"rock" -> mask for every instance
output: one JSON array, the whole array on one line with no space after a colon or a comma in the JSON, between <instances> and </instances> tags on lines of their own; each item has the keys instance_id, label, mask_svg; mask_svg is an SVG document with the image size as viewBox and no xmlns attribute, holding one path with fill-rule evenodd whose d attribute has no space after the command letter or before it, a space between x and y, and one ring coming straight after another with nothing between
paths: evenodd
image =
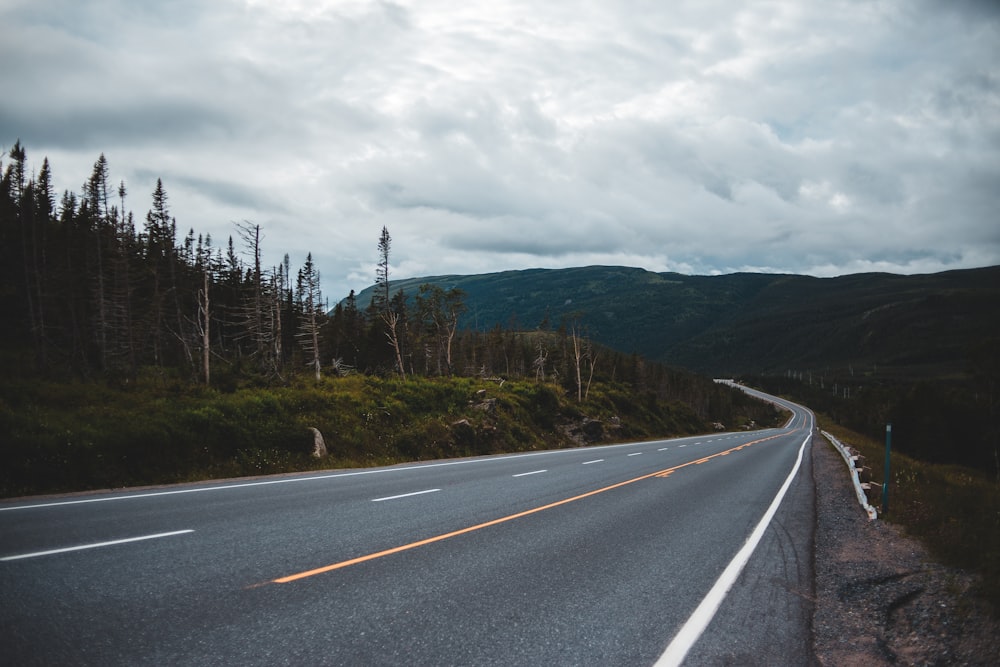
<instances>
[{"instance_id":1,"label":"rock","mask_svg":"<svg viewBox=\"0 0 1000 667\"><path fill-rule=\"evenodd\" d=\"M495 414L497 410L497 398L489 398L478 404L474 405L474 409L481 410L489 414Z\"/></svg>"},{"instance_id":2,"label":"rock","mask_svg":"<svg viewBox=\"0 0 1000 667\"><path fill-rule=\"evenodd\" d=\"M567 424L561 428L567 436L575 442L582 445L592 444L601 441L605 435L605 427L602 421L585 417L581 420L571 424Z\"/></svg>"},{"instance_id":3,"label":"rock","mask_svg":"<svg viewBox=\"0 0 1000 667\"><path fill-rule=\"evenodd\" d=\"M593 442L601 440L604 435L604 425L602 421L595 419L585 419L581 427L581 429L588 441Z\"/></svg>"},{"instance_id":4,"label":"rock","mask_svg":"<svg viewBox=\"0 0 1000 667\"><path fill-rule=\"evenodd\" d=\"M313 433L314 439L312 455L315 459L323 458L329 454L322 434L318 429L311 427L308 429Z\"/></svg>"},{"instance_id":5,"label":"rock","mask_svg":"<svg viewBox=\"0 0 1000 667\"><path fill-rule=\"evenodd\" d=\"M451 426L452 430L458 432L467 433L465 434L474 432L474 428L468 419L462 419L452 423Z\"/></svg>"},{"instance_id":6,"label":"rock","mask_svg":"<svg viewBox=\"0 0 1000 667\"><path fill-rule=\"evenodd\" d=\"M464 445L468 445L475 442L477 438L476 427L467 419L462 419L451 423L451 430L454 436L456 444Z\"/></svg>"}]
</instances>

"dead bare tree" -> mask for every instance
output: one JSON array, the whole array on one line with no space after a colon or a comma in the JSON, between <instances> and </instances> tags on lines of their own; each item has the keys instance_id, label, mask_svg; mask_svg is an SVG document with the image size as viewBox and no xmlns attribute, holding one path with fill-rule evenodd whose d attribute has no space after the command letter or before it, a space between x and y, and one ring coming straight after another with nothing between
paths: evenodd
<instances>
[{"instance_id":1,"label":"dead bare tree","mask_svg":"<svg viewBox=\"0 0 1000 667\"><path fill-rule=\"evenodd\" d=\"M544 382L546 378L545 365L548 354L540 337L537 342L537 354L532 363L532 365L535 370L535 380Z\"/></svg>"},{"instance_id":2,"label":"dead bare tree","mask_svg":"<svg viewBox=\"0 0 1000 667\"><path fill-rule=\"evenodd\" d=\"M400 314L391 310L386 310L380 315L387 327L386 336L390 345L394 351L397 369L401 377L405 378L406 374L403 360L400 337L398 329L401 318Z\"/></svg>"},{"instance_id":3,"label":"dead bare tree","mask_svg":"<svg viewBox=\"0 0 1000 667\"><path fill-rule=\"evenodd\" d=\"M210 335L210 298L209 293L210 277L207 265L202 268L203 285L198 294L198 307L199 311L198 330L201 340L201 360L203 380L206 386L210 386L210 358L211 354Z\"/></svg>"},{"instance_id":4,"label":"dead bare tree","mask_svg":"<svg viewBox=\"0 0 1000 667\"><path fill-rule=\"evenodd\" d=\"M282 364L280 334L281 327L280 316L281 311L280 302L281 296L280 282L269 277L261 265L262 245L261 226L245 221L236 225L237 231L252 262L249 271L249 284L246 289L242 311L242 323L245 330L244 337L249 338L252 346L252 354L258 361L260 367L264 372L280 376Z\"/></svg>"},{"instance_id":5,"label":"dead bare tree","mask_svg":"<svg viewBox=\"0 0 1000 667\"><path fill-rule=\"evenodd\" d=\"M589 390L592 382L597 355L593 351L591 341L587 338L581 338L579 324L575 321L571 326L571 338L573 349L574 370L577 389L577 399L579 403L589 396ZM586 384L583 383L582 374L584 365L589 365L589 372Z\"/></svg>"}]
</instances>

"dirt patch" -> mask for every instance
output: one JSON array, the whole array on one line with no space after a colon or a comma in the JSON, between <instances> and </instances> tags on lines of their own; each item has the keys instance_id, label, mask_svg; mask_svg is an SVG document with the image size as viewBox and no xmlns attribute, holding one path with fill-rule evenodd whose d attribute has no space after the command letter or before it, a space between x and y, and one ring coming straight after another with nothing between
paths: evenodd
<instances>
[{"instance_id":1,"label":"dirt patch","mask_svg":"<svg viewBox=\"0 0 1000 667\"><path fill-rule=\"evenodd\" d=\"M1000 663L1000 623L990 615L987 604L969 593L977 578L966 572L934 563L921 543L906 537L898 527L880 520L870 521L856 501L844 461L820 435L812 446L816 494L816 547L815 551L816 603L813 623L815 656L819 664L841 667L884 665L995 665Z\"/></svg>"}]
</instances>

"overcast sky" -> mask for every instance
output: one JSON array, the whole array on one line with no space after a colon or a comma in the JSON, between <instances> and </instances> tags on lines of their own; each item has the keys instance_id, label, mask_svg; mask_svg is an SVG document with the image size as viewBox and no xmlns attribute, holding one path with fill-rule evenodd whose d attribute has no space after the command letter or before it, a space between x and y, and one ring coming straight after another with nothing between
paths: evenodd
<instances>
[{"instance_id":1,"label":"overcast sky","mask_svg":"<svg viewBox=\"0 0 1000 667\"><path fill-rule=\"evenodd\" d=\"M192 227L223 245L239 220L263 226L265 260L276 265L286 251L297 268L310 250L322 273L324 293L333 301L374 282L379 232L386 225L393 239L390 278L607 264L695 274L764 271L830 276L876 270L910 274L1000 264L1000 2L993 0L548 1L429 1L397 2L278 0L0 0L0 149L20 139L36 172L48 155L58 189L79 192L100 152L106 154L113 182L126 181L129 207L143 221L157 177L161 177L182 234Z\"/></svg>"}]
</instances>

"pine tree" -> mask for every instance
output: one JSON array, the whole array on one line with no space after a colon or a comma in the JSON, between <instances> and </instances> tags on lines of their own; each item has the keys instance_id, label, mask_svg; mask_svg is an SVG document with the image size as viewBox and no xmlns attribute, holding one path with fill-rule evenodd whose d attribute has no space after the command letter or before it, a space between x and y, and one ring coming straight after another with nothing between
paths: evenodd
<instances>
[{"instance_id":1,"label":"pine tree","mask_svg":"<svg viewBox=\"0 0 1000 667\"><path fill-rule=\"evenodd\" d=\"M158 179L153 195L153 207L147 213L145 231L145 251L146 267L149 277L149 312L147 326L148 339L151 343L154 364L161 365L165 362L164 334L165 330L166 301L170 286L170 265L173 260L175 238L167 203L167 196L161 179Z\"/></svg>"},{"instance_id":2,"label":"pine tree","mask_svg":"<svg viewBox=\"0 0 1000 667\"><path fill-rule=\"evenodd\" d=\"M378 252L379 254L376 275L376 289L373 296L373 301L376 311L382 313L388 309L390 300L389 265L389 260L391 245L391 238L386 227L383 226L378 243Z\"/></svg>"},{"instance_id":3,"label":"pine tree","mask_svg":"<svg viewBox=\"0 0 1000 667\"><path fill-rule=\"evenodd\" d=\"M298 297L301 316L298 335L300 344L307 355L307 365L313 370L315 379L318 383L321 379L320 336L321 318L323 317L320 287L320 273L314 266L311 253L308 253L305 264L298 274Z\"/></svg>"},{"instance_id":4,"label":"pine tree","mask_svg":"<svg viewBox=\"0 0 1000 667\"><path fill-rule=\"evenodd\" d=\"M50 165L46 156L43 161L41 170L36 181L31 184L32 207L33 217L31 245L32 247L34 299L36 306L36 320L33 328L36 332L36 359L40 368L46 368L48 360L48 349L47 302L50 298L49 273L47 248L48 244L48 232L54 221L54 199L52 190Z\"/></svg>"},{"instance_id":5,"label":"pine tree","mask_svg":"<svg viewBox=\"0 0 1000 667\"><path fill-rule=\"evenodd\" d=\"M385 334L389 344L393 350L397 369L402 377L406 376L402 350L401 331L402 327L401 320L405 312L405 308L394 310L390 301L389 264L391 241L387 228L383 226L378 245L379 256L376 277L377 288L373 297L373 307L387 327Z\"/></svg>"},{"instance_id":6,"label":"pine tree","mask_svg":"<svg viewBox=\"0 0 1000 667\"><path fill-rule=\"evenodd\" d=\"M10 150L8 154L11 160L4 173L4 188L11 216L11 226L18 240L22 268L20 278L21 284L17 289L26 311L28 327L37 357L41 356L43 334L39 322L39 310L42 304L38 303L37 275L34 271L36 251L35 246L33 191L27 180L26 169L27 152L18 140Z\"/></svg>"},{"instance_id":7,"label":"pine tree","mask_svg":"<svg viewBox=\"0 0 1000 667\"><path fill-rule=\"evenodd\" d=\"M452 348L457 331L459 317L465 311L463 291L457 288L446 290L436 285L424 284L419 286L415 301L418 318L426 336L430 339L426 345L428 350L433 346L436 359L436 370L438 375L453 373Z\"/></svg>"},{"instance_id":8,"label":"pine tree","mask_svg":"<svg viewBox=\"0 0 1000 667\"><path fill-rule=\"evenodd\" d=\"M135 331L133 317L133 294L134 290L132 265L138 250L138 245L133 217L131 213L126 214L126 204L127 189L123 180L117 190L121 208L113 217L115 221L114 242L110 259L112 275L109 296L111 306L110 319L110 328L113 333L115 345L112 351L117 359L121 360L128 376L133 379L137 375L138 365L135 342Z\"/></svg>"}]
</instances>

